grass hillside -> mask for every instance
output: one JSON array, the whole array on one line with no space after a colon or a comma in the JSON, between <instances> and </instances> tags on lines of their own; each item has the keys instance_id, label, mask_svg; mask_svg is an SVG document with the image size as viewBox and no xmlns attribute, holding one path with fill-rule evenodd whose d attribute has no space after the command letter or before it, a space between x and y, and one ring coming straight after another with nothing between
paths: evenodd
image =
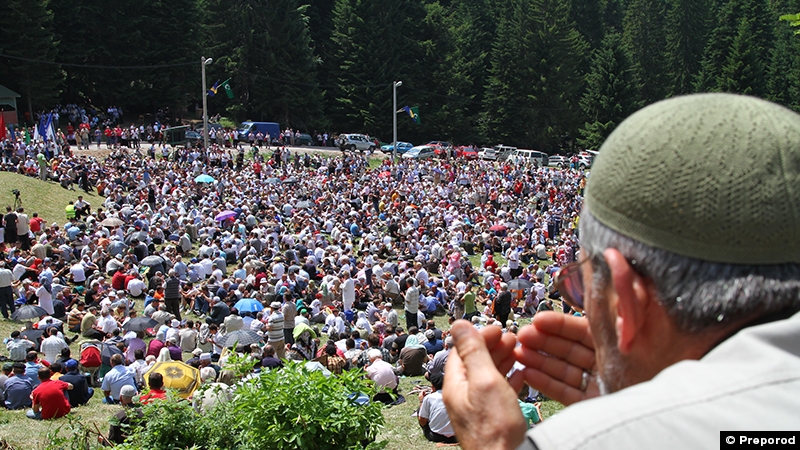
<instances>
[{"instance_id":1,"label":"grass hillside","mask_svg":"<svg viewBox=\"0 0 800 450\"><path fill-rule=\"evenodd\" d=\"M30 177L8 172L0 172L0 209L4 214L6 206L14 206L13 188L19 190L23 208L30 218L35 211L49 224L56 222L60 224L66 223L65 208L69 201L76 201L79 194L83 195L85 200L92 204L93 209L102 204L104 197L100 196L95 192L86 195L79 187L76 191L64 190L58 183L50 181L46 182Z\"/></svg>"}]
</instances>

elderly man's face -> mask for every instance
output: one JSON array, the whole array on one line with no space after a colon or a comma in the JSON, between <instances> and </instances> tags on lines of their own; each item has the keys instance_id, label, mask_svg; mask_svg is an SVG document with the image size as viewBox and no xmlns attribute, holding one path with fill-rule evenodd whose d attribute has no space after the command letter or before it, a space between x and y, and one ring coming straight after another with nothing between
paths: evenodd
<instances>
[{"instance_id":1,"label":"elderly man's face","mask_svg":"<svg viewBox=\"0 0 800 450\"><path fill-rule=\"evenodd\" d=\"M584 303L587 317L589 321L595 348L595 354L599 387L602 395L618 391L632 384L626 374L628 366L627 358L619 350L617 344L617 336L615 325L616 316L609 308L608 297L615 294L612 280L608 280L605 286L598 286L593 280L594 274L591 263L581 264L584 287ZM588 255L588 251L582 251L581 255Z\"/></svg>"}]
</instances>

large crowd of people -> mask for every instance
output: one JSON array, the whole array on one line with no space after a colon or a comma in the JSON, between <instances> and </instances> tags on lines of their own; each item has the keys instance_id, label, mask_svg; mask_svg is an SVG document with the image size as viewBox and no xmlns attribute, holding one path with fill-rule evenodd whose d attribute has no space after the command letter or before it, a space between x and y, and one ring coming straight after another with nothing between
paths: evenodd
<instances>
[{"instance_id":1,"label":"large crowd of people","mask_svg":"<svg viewBox=\"0 0 800 450\"><path fill-rule=\"evenodd\" d=\"M105 402L129 404L124 388L143 389L147 369L157 361L182 360L199 368L205 383L234 383L224 363L233 350L259 361L258 367L276 369L287 359L307 361L329 374L360 367L380 388L375 400L390 404L398 400L398 376L427 376L434 392L422 391L419 418L426 438L444 442L455 440L441 398L443 368L453 341L432 320L436 316L471 320L476 327L493 326L516 331L515 318L554 309L546 283L558 267L574 260L578 243L575 231L587 174L576 170L538 167L534 164L474 161L452 158L418 161L385 159L373 164L366 156L350 153L299 153L280 146L261 152L257 146L232 148L215 145L209 149L161 147L144 153L122 145L105 158L90 157L82 150L57 151L38 141L27 144L22 136L6 145L3 168L54 182L53 188L84 191L65 207L64 217L28 216L29 208L7 209L0 238L0 307L5 318L24 305L38 305L46 313L31 320L46 335L44 340L17 335L7 338L9 375L21 364L34 392L37 377L91 370ZM118 346L120 355L94 371L70 355L69 342L80 340L84 349L90 341ZM250 330L262 337L258 344L226 350L224 336L238 330ZM11 408L32 407L14 387L6 382L6 405ZM142 315L158 322L151 331L127 331L126 324ZM72 408L87 402L94 392L72 383ZM241 301L258 306L242 309ZM56 383L49 390L69 388ZM70 411L60 407L57 416Z\"/></svg>"},{"instance_id":2,"label":"large crowd of people","mask_svg":"<svg viewBox=\"0 0 800 450\"><path fill-rule=\"evenodd\" d=\"M400 376L424 377L417 417L425 439L445 444L457 442L465 449L626 448L707 448L749 436L720 430L774 430L773 439L792 443L796 436L777 433L794 425L800 369L798 313L797 182L800 177L800 115L760 99L726 94L704 94L671 99L645 108L622 123L605 142L591 173L519 163L455 159L372 161L358 154L293 154L292 150L213 146L210 150L162 148L141 154L121 146L102 161L77 151L55 153L44 144L7 142L3 168L84 190L58 219L8 207L3 218L0 270L0 310L5 318L25 311L28 323L5 339L8 356L0 380L6 408L26 410L31 419L53 419L87 403L100 388L103 402L132 405L169 399L158 371L148 369L159 362L182 361L199 369L201 382L216 389L196 391L191 401L201 413L230 398L230 387L250 377L230 369L231 361L249 360L258 370L280 370L292 359L332 377L358 367L378 388L372 402L401 403ZM568 408L543 422L535 400L543 395ZM108 434L110 442L122 442L129 427L117 424ZM534 315L531 325L519 328L517 318ZM70 343L80 342L80 355L72 355ZM120 412L118 424L136 415ZM153 327L133 330L143 319Z\"/></svg>"}]
</instances>

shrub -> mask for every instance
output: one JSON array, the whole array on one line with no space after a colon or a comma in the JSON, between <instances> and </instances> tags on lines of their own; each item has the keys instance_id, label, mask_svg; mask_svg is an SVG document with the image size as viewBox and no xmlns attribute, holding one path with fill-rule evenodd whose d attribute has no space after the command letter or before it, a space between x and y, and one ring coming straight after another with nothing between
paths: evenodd
<instances>
[{"instance_id":1,"label":"shrub","mask_svg":"<svg viewBox=\"0 0 800 450\"><path fill-rule=\"evenodd\" d=\"M384 423L381 403L359 404L353 400L359 393L370 397L375 394L370 382L365 380L362 371L350 371L338 376L325 377L321 372L306 370L303 364L289 361L283 370L264 372L237 385L232 401L220 404L206 415L196 413L190 403L170 394L167 401L154 401L142 407L144 417L132 424L130 434L125 443L118 447L126 450L141 449L186 449L207 450L223 448L235 450L286 449L322 450L335 449L383 449L387 442L373 442ZM69 425L75 427L69 442L51 437L51 448L62 448L87 450L94 449L80 423Z\"/></svg>"},{"instance_id":2,"label":"shrub","mask_svg":"<svg viewBox=\"0 0 800 450\"><path fill-rule=\"evenodd\" d=\"M282 370L263 373L255 382L246 384L238 389L232 407L240 421L242 449L290 449L301 448L310 450L339 449L360 449L366 443L372 443L383 424L382 406L379 402L360 406L347 397L354 393L374 394L372 387L363 377L363 371L346 372L337 377L326 377L319 371L308 372L301 363L291 363ZM384 447L383 443L373 444L372 448Z\"/></svg>"}]
</instances>

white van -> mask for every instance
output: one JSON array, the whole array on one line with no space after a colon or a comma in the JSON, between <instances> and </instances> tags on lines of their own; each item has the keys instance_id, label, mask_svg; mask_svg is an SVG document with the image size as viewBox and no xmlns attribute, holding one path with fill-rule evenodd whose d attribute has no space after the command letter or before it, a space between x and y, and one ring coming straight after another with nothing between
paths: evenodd
<instances>
[{"instance_id":1,"label":"white van","mask_svg":"<svg viewBox=\"0 0 800 450\"><path fill-rule=\"evenodd\" d=\"M517 150L517 148L512 146L502 145L504 144L499 144L492 147L495 151L496 159L498 161L505 161L513 152Z\"/></svg>"},{"instance_id":2,"label":"white van","mask_svg":"<svg viewBox=\"0 0 800 450\"><path fill-rule=\"evenodd\" d=\"M546 167L549 163L549 159L548 155L542 152L533 150L523 149L515 149L509 157L509 160L513 162L522 164L531 162L535 162L540 167Z\"/></svg>"}]
</instances>

